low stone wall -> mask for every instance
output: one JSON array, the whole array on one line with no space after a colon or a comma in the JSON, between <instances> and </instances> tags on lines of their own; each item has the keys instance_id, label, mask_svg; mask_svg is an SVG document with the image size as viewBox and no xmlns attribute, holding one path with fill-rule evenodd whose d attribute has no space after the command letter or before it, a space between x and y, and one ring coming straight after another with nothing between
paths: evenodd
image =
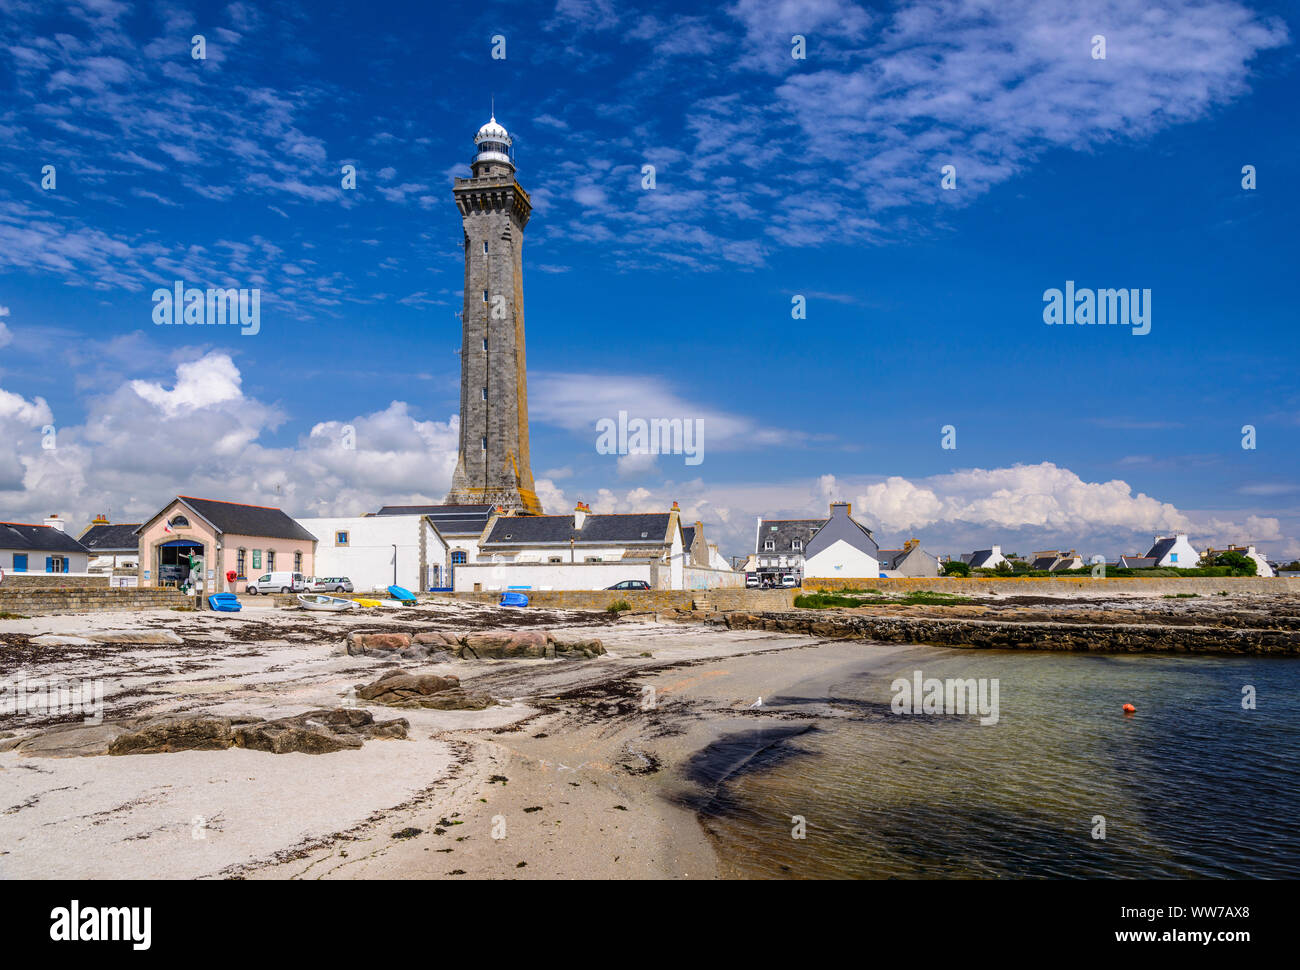
<instances>
[{"instance_id":1,"label":"low stone wall","mask_svg":"<svg viewBox=\"0 0 1300 970\"><path fill-rule=\"evenodd\" d=\"M690 610L696 601L707 602L714 608L721 610L747 609L752 610L776 610L793 608L793 598L797 590L712 589L705 591L656 590L640 591L591 590L587 591L534 590L524 591L532 607L559 609L604 610L611 604L621 600L627 602L634 611L651 611ZM465 601L496 604L502 595L498 592L422 594L421 600L444 598Z\"/></svg>"},{"instance_id":2,"label":"low stone wall","mask_svg":"<svg viewBox=\"0 0 1300 970\"><path fill-rule=\"evenodd\" d=\"M6 571L4 579L0 586L0 592L10 589L73 589L106 588L110 585L108 574L96 575L73 575L50 573L14 573Z\"/></svg>"},{"instance_id":3,"label":"low stone wall","mask_svg":"<svg viewBox=\"0 0 1300 970\"><path fill-rule=\"evenodd\" d=\"M1085 576L1064 577L984 578L941 577L937 578L811 578L804 581L803 591L853 589L875 589L886 595L920 591L930 591L961 594L1057 595L1071 593L1104 595L1120 592L1135 592L1155 596L1165 593L1190 592L1199 594L1257 592L1300 592L1300 582L1290 579L1255 577L1118 577L1095 579Z\"/></svg>"},{"instance_id":4,"label":"low stone wall","mask_svg":"<svg viewBox=\"0 0 1300 970\"><path fill-rule=\"evenodd\" d=\"M194 605L194 597L183 597L176 589L150 587L136 588L60 589L10 588L7 581L0 589L0 614L5 612L28 616L88 612L100 612L157 608Z\"/></svg>"},{"instance_id":5,"label":"low stone wall","mask_svg":"<svg viewBox=\"0 0 1300 970\"><path fill-rule=\"evenodd\" d=\"M805 635L825 639L860 639L870 641L984 649L1118 653L1165 652L1203 654L1300 656L1300 631L1253 628L1040 622L1015 622L963 618L955 619L803 611L794 613L727 613L717 619L730 629L757 630Z\"/></svg>"}]
</instances>

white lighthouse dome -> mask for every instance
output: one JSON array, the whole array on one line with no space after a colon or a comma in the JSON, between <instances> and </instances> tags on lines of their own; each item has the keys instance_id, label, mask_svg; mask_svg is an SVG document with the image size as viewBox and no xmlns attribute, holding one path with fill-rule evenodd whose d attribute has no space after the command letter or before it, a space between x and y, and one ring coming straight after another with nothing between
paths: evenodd
<instances>
[{"instance_id":1,"label":"white lighthouse dome","mask_svg":"<svg viewBox=\"0 0 1300 970\"><path fill-rule=\"evenodd\" d=\"M505 128L498 123L493 115L488 122L481 127L474 139L476 147L475 163L486 162L501 162L514 168L512 140Z\"/></svg>"},{"instance_id":2,"label":"white lighthouse dome","mask_svg":"<svg viewBox=\"0 0 1300 970\"><path fill-rule=\"evenodd\" d=\"M510 144L511 140L507 131L498 123L494 115L479 130L475 138L475 143L480 144L485 141L498 141Z\"/></svg>"}]
</instances>

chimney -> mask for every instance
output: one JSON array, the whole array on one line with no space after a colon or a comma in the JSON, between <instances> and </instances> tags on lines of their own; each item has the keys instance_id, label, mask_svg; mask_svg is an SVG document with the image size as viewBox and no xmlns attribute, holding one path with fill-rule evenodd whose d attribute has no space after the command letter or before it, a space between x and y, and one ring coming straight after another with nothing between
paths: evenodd
<instances>
[{"instance_id":1,"label":"chimney","mask_svg":"<svg viewBox=\"0 0 1300 970\"><path fill-rule=\"evenodd\" d=\"M912 538L905 541L904 546L904 551L909 551L918 544L918 540L916 538Z\"/></svg>"},{"instance_id":2,"label":"chimney","mask_svg":"<svg viewBox=\"0 0 1300 970\"><path fill-rule=\"evenodd\" d=\"M91 523L92 526L101 525L107 525L111 524L107 516L99 513Z\"/></svg>"},{"instance_id":3,"label":"chimney","mask_svg":"<svg viewBox=\"0 0 1300 970\"><path fill-rule=\"evenodd\" d=\"M843 501L839 501L830 503L830 514L834 517L837 509L842 510L844 515L851 516L851 503Z\"/></svg>"},{"instance_id":4,"label":"chimney","mask_svg":"<svg viewBox=\"0 0 1300 970\"><path fill-rule=\"evenodd\" d=\"M581 530L585 522L586 518L590 513L590 508L586 503L578 502L575 507L574 514L574 526L576 530Z\"/></svg>"},{"instance_id":5,"label":"chimney","mask_svg":"<svg viewBox=\"0 0 1300 970\"><path fill-rule=\"evenodd\" d=\"M64 522L58 518L57 513L51 513L48 517L43 520L42 525L56 529L61 532L65 531Z\"/></svg>"},{"instance_id":6,"label":"chimney","mask_svg":"<svg viewBox=\"0 0 1300 970\"><path fill-rule=\"evenodd\" d=\"M672 504L671 511L679 513L681 512L678 502L675 500Z\"/></svg>"},{"instance_id":7,"label":"chimney","mask_svg":"<svg viewBox=\"0 0 1300 970\"><path fill-rule=\"evenodd\" d=\"M991 550L993 556L1001 556L1002 554L1000 545L992 545Z\"/></svg>"}]
</instances>

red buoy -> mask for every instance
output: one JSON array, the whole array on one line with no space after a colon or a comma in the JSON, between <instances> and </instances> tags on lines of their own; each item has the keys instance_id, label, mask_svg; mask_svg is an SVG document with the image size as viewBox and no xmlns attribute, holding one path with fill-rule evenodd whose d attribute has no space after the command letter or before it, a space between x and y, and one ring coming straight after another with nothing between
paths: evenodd
<instances>
[{"instance_id":1,"label":"red buoy","mask_svg":"<svg viewBox=\"0 0 1300 970\"><path fill-rule=\"evenodd\" d=\"M1127 714L1132 714L1136 712L1135 706L1130 703L1124 703L1122 710Z\"/></svg>"}]
</instances>

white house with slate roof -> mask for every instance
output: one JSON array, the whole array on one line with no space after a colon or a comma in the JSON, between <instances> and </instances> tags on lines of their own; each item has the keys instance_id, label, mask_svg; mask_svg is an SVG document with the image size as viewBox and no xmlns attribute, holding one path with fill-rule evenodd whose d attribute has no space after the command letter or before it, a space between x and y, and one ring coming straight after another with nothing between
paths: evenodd
<instances>
[{"instance_id":1,"label":"white house with slate roof","mask_svg":"<svg viewBox=\"0 0 1300 970\"><path fill-rule=\"evenodd\" d=\"M52 514L41 525L24 523L0 522L0 570L7 575L16 575L37 573L86 575L90 556L80 542L65 532L63 520Z\"/></svg>"},{"instance_id":2,"label":"white house with slate roof","mask_svg":"<svg viewBox=\"0 0 1300 970\"><path fill-rule=\"evenodd\" d=\"M1188 534L1178 534L1172 537L1156 536L1153 545L1144 558L1153 559L1157 568L1194 568L1198 566L1200 555L1188 540Z\"/></svg>"},{"instance_id":3,"label":"white house with slate roof","mask_svg":"<svg viewBox=\"0 0 1300 970\"><path fill-rule=\"evenodd\" d=\"M300 518L297 523L317 538L314 572L316 579L348 578L356 592L385 591L390 584L418 592L444 587L448 562L448 546L429 516L417 514L397 515L372 515Z\"/></svg>"},{"instance_id":4,"label":"white house with slate roof","mask_svg":"<svg viewBox=\"0 0 1300 970\"><path fill-rule=\"evenodd\" d=\"M1000 545L994 545L989 549L976 551L972 553L962 555L961 560L966 563L973 569L979 568L994 569L1001 563L1006 563L1010 566L1010 562L1002 553Z\"/></svg>"},{"instance_id":5,"label":"white house with slate roof","mask_svg":"<svg viewBox=\"0 0 1300 970\"><path fill-rule=\"evenodd\" d=\"M835 502L830 504L830 516L809 540L804 549L803 574L805 579L845 577L862 578L877 578L880 574L878 545L871 531L851 517L851 504L844 502Z\"/></svg>"},{"instance_id":6,"label":"white house with slate roof","mask_svg":"<svg viewBox=\"0 0 1300 970\"><path fill-rule=\"evenodd\" d=\"M758 573L761 579L770 579L774 585L779 585L780 577L788 574L800 579L804 574L805 549L807 544L825 523L825 519L770 519L758 518L756 526L755 553L746 567Z\"/></svg>"},{"instance_id":7,"label":"white house with slate roof","mask_svg":"<svg viewBox=\"0 0 1300 970\"><path fill-rule=\"evenodd\" d=\"M477 561L458 567L453 578L456 591L503 591L511 588L546 590L600 590L628 581L644 582L656 590L706 589L722 585L739 585L744 578L729 570L713 569L709 564L707 543L699 547L702 532L692 533L692 549L686 548L677 504L669 512L593 514L588 505L579 502L571 515L496 515L490 520L480 540Z\"/></svg>"},{"instance_id":8,"label":"white house with slate roof","mask_svg":"<svg viewBox=\"0 0 1300 970\"><path fill-rule=\"evenodd\" d=\"M110 574L116 569L136 569L138 565L138 537L135 533L142 523L110 523L106 516L100 515L83 531L78 540L92 555L89 566L89 571Z\"/></svg>"}]
</instances>

